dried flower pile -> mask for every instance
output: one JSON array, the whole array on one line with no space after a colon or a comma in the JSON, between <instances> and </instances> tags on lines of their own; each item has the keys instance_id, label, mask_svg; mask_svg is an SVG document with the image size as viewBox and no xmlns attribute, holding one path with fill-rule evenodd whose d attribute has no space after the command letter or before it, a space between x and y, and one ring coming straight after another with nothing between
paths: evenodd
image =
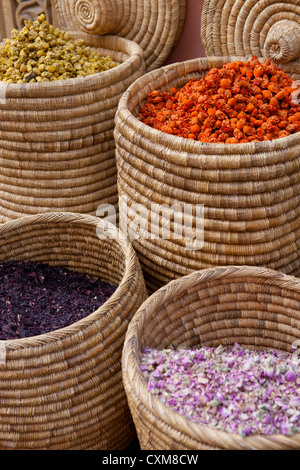
<instances>
[{"instance_id":1,"label":"dried flower pile","mask_svg":"<svg viewBox=\"0 0 300 470\"><path fill-rule=\"evenodd\" d=\"M103 57L86 45L83 39L72 40L70 33L66 32L54 27L47 22L43 13L34 21L24 21L25 25L21 31L14 29L11 33L11 39L7 39L0 47L0 80L6 83L29 83L60 80L89 75L102 72L118 65L109 57Z\"/></svg>"},{"instance_id":2,"label":"dried flower pile","mask_svg":"<svg viewBox=\"0 0 300 470\"><path fill-rule=\"evenodd\" d=\"M226 432L238 434L243 437L256 434L270 435L281 434L288 436L300 432L300 358L280 351L251 351L242 347L236 343L232 348L221 347L215 348L203 347L199 349L168 349L160 350L147 347L143 352L140 359L141 370L147 382L148 390L177 412L182 414L191 420Z\"/></svg>"},{"instance_id":3,"label":"dried flower pile","mask_svg":"<svg viewBox=\"0 0 300 470\"><path fill-rule=\"evenodd\" d=\"M27 337L50 332L70 325L92 313L102 305L115 291L117 287L112 285L97 278L93 278L87 275L61 267L48 265L43 263L28 262L11 260L0 264L0 340L14 339Z\"/></svg>"},{"instance_id":4,"label":"dried flower pile","mask_svg":"<svg viewBox=\"0 0 300 470\"><path fill-rule=\"evenodd\" d=\"M299 86L278 67L266 59L262 64L255 55L251 60L245 62L239 61L224 64L221 69L213 68L205 76L198 80L193 79L181 88L172 87L168 92L154 90L148 96L146 102L140 109L139 118L146 124L158 130L172 135L210 143L244 143L262 141L268 141L288 136L300 130L300 107L298 103Z\"/></svg>"}]
</instances>

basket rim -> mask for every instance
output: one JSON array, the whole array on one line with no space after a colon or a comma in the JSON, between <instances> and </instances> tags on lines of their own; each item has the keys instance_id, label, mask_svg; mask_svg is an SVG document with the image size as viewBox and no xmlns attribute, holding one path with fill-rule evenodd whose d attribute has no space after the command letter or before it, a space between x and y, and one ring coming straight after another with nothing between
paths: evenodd
<instances>
[{"instance_id":1,"label":"basket rim","mask_svg":"<svg viewBox=\"0 0 300 470\"><path fill-rule=\"evenodd\" d=\"M74 90L88 90L96 83L98 87L106 87L114 83L114 79L124 74L132 72L132 64L139 63L144 60L144 54L142 48L135 42L125 38L118 37L111 35L100 36L96 38L90 36L82 32L79 36L86 40L86 44L95 49L107 48L111 47L110 43L118 42L122 48L119 52L127 53L129 57L123 62L119 64L115 67L102 72L82 77L75 77L62 80L58 80L45 82L25 83L7 83L0 81L0 87L6 87L7 98L22 97L34 98L34 92L38 91L39 96L45 90L49 92L57 93L61 90L64 95L68 95L74 92ZM94 39L94 44L88 43Z\"/></svg>"},{"instance_id":2,"label":"basket rim","mask_svg":"<svg viewBox=\"0 0 300 470\"><path fill-rule=\"evenodd\" d=\"M219 66L224 63L239 60L245 61L250 59L246 57L230 56L217 57L219 56L208 56L191 59L186 61L173 63L162 67L156 70L145 73L145 74L134 81L127 89L120 100L116 116L117 120L120 118L128 125L135 130L138 129L144 137L154 141L158 144L192 154L209 154L212 156L224 155L232 157L238 154L246 154L269 153L273 151L285 149L285 148L300 144L300 132L269 141L230 144L220 143L211 143L196 141L179 136L174 136L153 128L136 118L129 109L129 104L132 97L136 95L135 89L142 90L145 83L151 83L152 91L156 89L152 83L161 75L166 77L169 75L174 79L174 73L181 66L186 73L175 78L182 78L191 73L195 73L198 71L193 67L200 66L207 69ZM136 108L140 108L140 103Z\"/></svg>"},{"instance_id":3,"label":"basket rim","mask_svg":"<svg viewBox=\"0 0 300 470\"><path fill-rule=\"evenodd\" d=\"M128 240L121 231L111 223L103 220L95 216L72 212L49 212L45 213L32 215L22 217L0 224L0 240L3 233L8 233L23 226L53 223L83 224L98 227L108 233L110 238L117 242L120 248L120 255L124 261L125 266L122 279L115 291L99 308L80 320L62 328L38 335L6 340L1 340L0 344L5 346L6 349L11 349L33 347L32 341L40 346L47 343L55 342L69 336L75 335L82 327L86 328L110 309L110 305L120 302L121 298L125 296L128 291L128 281L136 267L137 259L133 248Z\"/></svg>"},{"instance_id":4,"label":"basket rim","mask_svg":"<svg viewBox=\"0 0 300 470\"><path fill-rule=\"evenodd\" d=\"M140 351L139 346L139 334L146 323L149 312L157 310L160 304L172 296L180 294L182 291L204 282L225 278L235 278L239 276L245 276L255 278L259 277L270 285L287 288L300 293L300 281L295 277L268 268L253 266L231 265L233 266L218 266L197 271L172 281L159 289L144 301L129 324L124 342L122 360L122 370L125 388L128 392L135 393L144 406L151 410L156 417L162 417L167 425L172 426L179 432L183 432L196 441L201 436L202 441L209 445L220 446L224 440L229 438L242 449L245 444L255 447L258 443L262 446L275 444L282 445L282 439L299 447L300 432L290 437L281 434L265 435L254 435L243 437L202 424L194 422L171 408L164 403L157 397L148 391L146 381L138 365L139 363L138 355ZM213 439L206 436L208 430L214 435Z\"/></svg>"}]
</instances>

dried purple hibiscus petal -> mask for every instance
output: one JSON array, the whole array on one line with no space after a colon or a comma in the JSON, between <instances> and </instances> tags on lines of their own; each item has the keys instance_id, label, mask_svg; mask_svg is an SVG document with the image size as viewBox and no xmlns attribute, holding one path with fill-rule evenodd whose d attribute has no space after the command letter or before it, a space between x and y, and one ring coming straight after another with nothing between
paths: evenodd
<instances>
[{"instance_id":1,"label":"dried purple hibiscus petal","mask_svg":"<svg viewBox=\"0 0 300 470\"><path fill-rule=\"evenodd\" d=\"M0 340L15 339L38 335L71 325L90 314L102 305L115 291L117 287L99 279L93 278L85 274L70 270L66 268L39 263L12 260L0 263Z\"/></svg>"}]
</instances>

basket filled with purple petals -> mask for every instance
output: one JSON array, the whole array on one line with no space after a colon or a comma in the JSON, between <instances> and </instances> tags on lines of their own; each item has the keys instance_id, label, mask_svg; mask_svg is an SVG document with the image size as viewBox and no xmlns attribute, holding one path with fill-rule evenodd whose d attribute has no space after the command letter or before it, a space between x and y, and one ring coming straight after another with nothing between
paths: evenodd
<instances>
[{"instance_id":1,"label":"basket filled with purple petals","mask_svg":"<svg viewBox=\"0 0 300 470\"><path fill-rule=\"evenodd\" d=\"M90 215L55 212L24 217L2 224L0 228L0 415L0 450L87 450L126 449L136 436L122 381L121 361L122 347L129 322L146 297L146 289L138 261L132 247L115 226Z\"/></svg>"},{"instance_id":2,"label":"basket filled with purple petals","mask_svg":"<svg viewBox=\"0 0 300 470\"><path fill-rule=\"evenodd\" d=\"M211 450L215 449L236 450L294 450L300 448L300 282L297 278L265 268L228 266L199 271L173 281L160 289L143 303L130 324L125 340L123 352L123 380L129 404L142 449L169 450Z\"/></svg>"}]
</instances>

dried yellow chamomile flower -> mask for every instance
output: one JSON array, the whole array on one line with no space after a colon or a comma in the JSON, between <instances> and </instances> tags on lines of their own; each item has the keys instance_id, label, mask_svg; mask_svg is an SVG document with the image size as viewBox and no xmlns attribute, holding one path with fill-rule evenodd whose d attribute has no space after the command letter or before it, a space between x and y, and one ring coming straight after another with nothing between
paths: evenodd
<instances>
[{"instance_id":1,"label":"dried yellow chamomile flower","mask_svg":"<svg viewBox=\"0 0 300 470\"><path fill-rule=\"evenodd\" d=\"M0 45L0 80L6 83L29 83L61 80L99 73L112 68L118 65L109 57L104 57L86 45L83 39L73 40L69 32L65 32L59 29L54 27L46 21L45 15L41 14L36 21L29 20L24 22L25 26L20 31L13 29L11 33L11 39L7 39L4 43Z\"/></svg>"}]
</instances>

